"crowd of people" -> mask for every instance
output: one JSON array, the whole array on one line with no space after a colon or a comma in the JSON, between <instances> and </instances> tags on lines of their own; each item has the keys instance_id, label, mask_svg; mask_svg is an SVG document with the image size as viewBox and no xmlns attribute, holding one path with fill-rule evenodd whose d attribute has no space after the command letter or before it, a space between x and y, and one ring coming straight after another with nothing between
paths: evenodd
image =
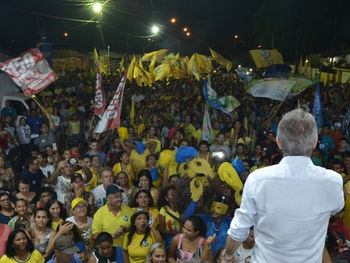
<instances>
[{"instance_id":1,"label":"crowd of people","mask_svg":"<svg viewBox=\"0 0 350 263\"><path fill-rule=\"evenodd\" d=\"M58 81L43 91L32 101L28 115L17 120L16 109L8 102L1 112L0 137L0 262L119 262L142 263L183 262L197 260L201 262L222 262L221 256L235 208L239 207L244 183L251 172L257 169L279 163L283 155L276 143L277 126L283 114L297 107L312 111L315 87L308 88L302 94L282 103L250 96L234 73L221 72L218 68L211 78L213 88L220 96L233 95L239 100L241 105L229 115L213 108L210 113L214 142L202 140L202 125L205 108L205 100L201 93L203 84L193 79L167 80L155 82L152 88L138 87L132 83L126 84L121 115L121 127L101 134L93 133L99 117L94 116L94 78L87 72L63 73ZM336 86L328 85L322 88L323 117L324 123L319 132L319 142L311 157L314 164L332 169L343 175L345 192L350 193L350 151L347 116L349 105L349 85ZM349 249L346 244L350 222L350 200L347 197L344 210L331 218L328 231L327 248L332 257L341 259ZM249 262L254 249L254 225L249 236L237 250L238 262ZM103 82L108 104L120 80L120 75L103 76Z\"/></svg>"}]
</instances>

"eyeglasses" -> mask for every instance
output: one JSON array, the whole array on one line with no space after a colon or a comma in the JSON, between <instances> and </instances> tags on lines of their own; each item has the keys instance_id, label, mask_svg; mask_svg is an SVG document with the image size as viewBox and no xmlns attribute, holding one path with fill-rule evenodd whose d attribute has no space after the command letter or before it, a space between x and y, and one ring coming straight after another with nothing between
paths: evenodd
<instances>
[{"instance_id":1,"label":"eyeglasses","mask_svg":"<svg viewBox=\"0 0 350 263\"><path fill-rule=\"evenodd\" d=\"M76 208L74 209L78 209L82 210L88 207L85 205L78 205L74 207Z\"/></svg>"}]
</instances>

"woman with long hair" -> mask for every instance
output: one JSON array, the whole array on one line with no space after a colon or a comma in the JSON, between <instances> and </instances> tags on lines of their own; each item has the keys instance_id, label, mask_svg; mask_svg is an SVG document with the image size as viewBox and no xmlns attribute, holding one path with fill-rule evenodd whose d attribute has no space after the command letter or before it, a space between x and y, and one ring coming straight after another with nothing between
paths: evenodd
<instances>
[{"instance_id":1,"label":"woman with long hair","mask_svg":"<svg viewBox=\"0 0 350 263\"><path fill-rule=\"evenodd\" d=\"M166 245L168 249L171 241L176 234L180 231L182 222L176 204L175 196L176 194L176 190L175 186L169 186L164 188L160 196L159 201L158 207L160 211L159 214L160 232L166 240Z\"/></svg>"},{"instance_id":2,"label":"woman with long hair","mask_svg":"<svg viewBox=\"0 0 350 263\"><path fill-rule=\"evenodd\" d=\"M65 214L65 212L63 208L62 209L59 203L56 199L55 199L48 201L48 203L46 205L46 209L49 213L51 218L51 228L55 231L57 230L57 226L62 223L64 222Z\"/></svg>"},{"instance_id":3,"label":"woman with long hair","mask_svg":"<svg viewBox=\"0 0 350 263\"><path fill-rule=\"evenodd\" d=\"M34 225L32 229L35 236L34 240L33 241L35 249L36 249L43 255L45 259L49 259L51 253L53 249L53 245L54 239L56 233L51 227L51 218L49 213L46 209L40 208L39 208L35 211L34 216Z\"/></svg>"},{"instance_id":4,"label":"woman with long hair","mask_svg":"<svg viewBox=\"0 0 350 263\"><path fill-rule=\"evenodd\" d=\"M159 196L159 190L155 187L153 186L152 181L152 176L149 170L145 169L143 169L139 172L138 177L138 187L136 187L133 189L132 196L132 200L134 200L134 198L137 192L141 190L146 190L150 192L153 200L155 204L157 204Z\"/></svg>"},{"instance_id":5,"label":"woman with long hair","mask_svg":"<svg viewBox=\"0 0 350 263\"><path fill-rule=\"evenodd\" d=\"M10 233L6 246L5 254L0 258L0 263L43 263L46 261L39 251L35 249L33 244L24 230L19 229Z\"/></svg>"},{"instance_id":6,"label":"woman with long hair","mask_svg":"<svg viewBox=\"0 0 350 263\"><path fill-rule=\"evenodd\" d=\"M125 263L146 263L146 256L151 245L156 242L163 243L163 241L159 233L153 226L153 222L150 221L149 213L144 211L139 211L134 214L131 218L131 225L128 233L125 237L123 246L124 258Z\"/></svg>"},{"instance_id":7,"label":"woman with long hair","mask_svg":"<svg viewBox=\"0 0 350 263\"><path fill-rule=\"evenodd\" d=\"M183 226L182 233L175 236L172 241L170 247L168 254L168 263L182 262L191 259L199 259L205 261L212 262L212 257L210 249L211 244L215 241L215 233L212 237L205 238L206 230L206 226L201 218L197 216L189 216L185 221Z\"/></svg>"}]
</instances>

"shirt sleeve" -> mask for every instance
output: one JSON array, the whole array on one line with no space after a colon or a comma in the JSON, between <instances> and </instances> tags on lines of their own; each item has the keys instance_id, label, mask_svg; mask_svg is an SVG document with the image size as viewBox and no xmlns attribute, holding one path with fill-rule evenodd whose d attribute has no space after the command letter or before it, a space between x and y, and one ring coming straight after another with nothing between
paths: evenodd
<instances>
[{"instance_id":1,"label":"shirt sleeve","mask_svg":"<svg viewBox=\"0 0 350 263\"><path fill-rule=\"evenodd\" d=\"M102 220L101 211L97 211L94 216L93 222L92 225L92 234L99 233L103 231L102 222Z\"/></svg>"},{"instance_id":2,"label":"shirt sleeve","mask_svg":"<svg viewBox=\"0 0 350 263\"><path fill-rule=\"evenodd\" d=\"M248 178L244 187L242 200L241 207L235 211L234 219L233 217L230 227L227 233L234 240L238 242L243 242L249 236L250 227L255 225L256 219L256 209L254 203L252 194L253 190L254 181L252 177L248 177Z\"/></svg>"}]
</instances>

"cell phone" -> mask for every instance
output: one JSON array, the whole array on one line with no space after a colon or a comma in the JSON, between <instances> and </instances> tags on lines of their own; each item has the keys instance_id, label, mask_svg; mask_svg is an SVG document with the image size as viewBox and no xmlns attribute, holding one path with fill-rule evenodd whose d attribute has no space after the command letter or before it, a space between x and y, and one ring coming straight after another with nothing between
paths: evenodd
<instances>
[{"instance_id":1,"label":"cell phone","mask_svg":"<svg viewBox=\"0 0 350 263\"><path fill-rule=\"evenodd\" d=\"M53 151L57 151L57 144L55 143L52 144Z\"/></svg>"}]
</instances>

